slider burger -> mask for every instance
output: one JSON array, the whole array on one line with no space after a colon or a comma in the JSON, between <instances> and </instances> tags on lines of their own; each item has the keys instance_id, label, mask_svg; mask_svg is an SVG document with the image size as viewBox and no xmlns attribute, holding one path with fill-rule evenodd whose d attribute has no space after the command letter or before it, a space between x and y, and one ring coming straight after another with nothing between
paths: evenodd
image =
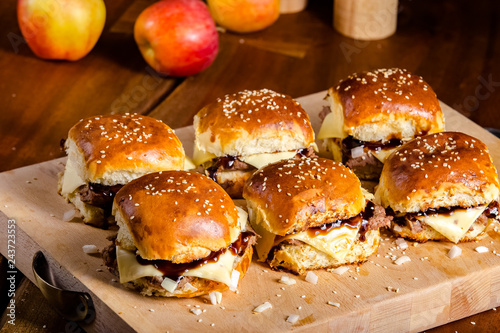
<instances>
[{"instance_id":1,"label":"slider burger","mask_svg":"<svg viewBox=\"0 0 500 333\"><path fill-rule=\"evenodd\" d=\"M402 146L386 160L375 195L376 199L394 215L391 228L394 233L405 238L422 242L429 240L446 240L456 243L481 239L490 223L499 219L498 211L499 183L496 170L486 146L481 141L463 133L453 132L444 132L418 138Z\"/></svg>"},{"instance_id":2,"label":"slider burger","mask_svg":"<svg viewBox=\"0 0 500 333\"><path fill-rule=\"evenodd\" d=\"M235 290L239 280L244 276L251 261L253 251L252 247L256 237L254 233L246 230L247 215L245 211L237 207L221 187L205 176L187 171L165 171L146 175L133 181L123 187L116 195L113 206L113 211L119 230L113 244L103 251L103 257L106 264L120 278L120 282L149 296L182 297L193 297L229 288Z\"/></svg>"},{"instance_id":3,"label":"slider burger","mask_svg":"<svg viewBox=\"0 0 500 333\"><path fill-rule=\"evenodd\" d=\"M301 274L313 269L327 268L364 261L378 249L380 239L379 228L389 225L391 217L386 217L384 208L366 200L359 180L352 171L339 163L324 158L305 158L284 160L269 165L255 172L249 179L243 191L243 196L247 202L250 222L254 230L261 236L257 241L256 252L260 261L266 261L274 269L282 269Z\"/></svg>"},{"instance_id":4,"label":"slider burger","mask_svg":"<svg viewBox=\"0 0 500 333\"><path fill-rule=\"evenodd\" d=\"M69 130L68 137L64 144L68 157L65 168L59 179L59 193L69 202L73 203L82 215L84 222L99 227L107 227L107 219L110 215L114 194L126 183L145 174L157 171L184 168L185 159L184 148L172 129L162 122L150 117L133 114L124 115L114 115L96 116L81 120Z\"/></svg>"},{"instance_id":5,"label":"slider burger","mask_svg":"<svg viewBox=\"0 0 500 333\"><path fill-rule=\"evenodd\" d=\"M402 69L381 69L371 72L366 72L354 74L343 80L334 88L330 88L326 97L330 106L324 109L319 117L324 118L318 135L318 139L324 139L326 143L326 149L332 153L335 160L343 163L354 171L359 178L367 180L378 179L386 158L395 148L417 136L444 131L444 119L439 102L434 91L420 76L414 75Z\"/></svg>"},{"instance_id":6,"label":"slider burger","mask_svg":"<svg viewBox=\"0 0 500 333\"><path fill-rule=\"evenodd\" d=\"M204 107L194 118L195 139L194 152L194 163L200 166L208 176L218 183L234 198L241 198L242 189L246 180L256 169L273 162L294 157L312 156L316 147L314 135L308 116L299 103L290 97L267 89L253 91L247 90L226 96Z\"/></svg>"}]
</instances>

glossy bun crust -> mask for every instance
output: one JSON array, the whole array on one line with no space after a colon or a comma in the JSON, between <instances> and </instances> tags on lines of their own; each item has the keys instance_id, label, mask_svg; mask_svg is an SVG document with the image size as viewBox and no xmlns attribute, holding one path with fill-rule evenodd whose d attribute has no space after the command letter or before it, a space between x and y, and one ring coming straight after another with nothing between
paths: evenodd
<instances>
[{"instance_id":1,"label":"glossy bun crust","mask_svg":"<svg viewBox=\"0 0 500 333\"><path fill-rule=\"evenodd\" d=\"M217 251L228 246L236 240L240 233L237 210L233 202L220 186L205 176L195 173L183 171L166 171L146 175L131 182L123 187L117 194L114 201L113 212L120 228L117 239L118 244L127 249L132 250L136 247L141 257L150 260L160 259L172 261L174 263L185 263L207 256L213 251Z\"/></svg>"},{"instance_id":2,"label":"glossy bun crust","mask_svg":"<svg viewBox=\"0 0 500 333\"><path fill-rule=\"evenodd\" d=\"M355 138L362 141L383 141L393 139L405 139L429 133L440 132L444 130L444 117L438 100L434 91L420 76L414 75L403 69L381 69L370 72L357 73L340 82L335 89L330 89L329 94L334 96L333 100L339 104L344 114L344 131Z\"/></svg>"},{"instance_id":3,"label":"glossy bun crust","mask_svg":"<svg viewBox=\"0 0 500 333\"><path fill-rule=\"evenodd\" d=\"M364 210L365 202L359 179L350 170L339 163L324 158L305 158L297 159L283 160L269 165L259 170L248 180L243 192L243 196L247 201L249 209L253 210L252 214L259 214L263 217L260 222L264 228L272 233L283 236L290 233L299 232L311 227L318 226L341 219L347 219L357 215Z\"/></svg>"},{"instance_id":4,"label":"glossy bun crust","mask_svg":"<svg viewBox=\"0 0 500 333\"><path fill-rule=\"evenodd\" d=\"M145 173L173 169L183 169L185 157L184 150L180 141L172 129L161 121L150 117L133 114L126 114L122 115L111 115L97 116L81 120L70 129L68 136L68 141L73 141L82 157L83 179L92 182L101 183L107 185L113 185L124 179L128 180ZM124 173L132 173L132 176L124 175Z\"/></svg>"},{"instance_id":5,"label":"glossy bun crust","mask_svg":"<svg viewBox=\"0 0 500 333\"><path fill-rule=\"evenodd\" d=\"M228 155L239 156L261 153L271 153L279 151L289 151L308 147L315 142L314 133L307 114L299 104L289 96L266 89L252 91L247 90L233 94L227 95L206 106L194 117L195 143L198 150L211 153L220 156Z\"/></svg>"},{"instance_id":6,"label":"glossy bun crust","mask_svg":"<svg viewBox=\"0 0 500 333\"><path fill-rule=\"evenodd\" d=\"M463 133L455 132L444 132L420 137L402 146L386 160L375 196L384 207L390 207L396 212L402 212L406 213L424 211L430 208L451 207L457 206L464 207L472 207L480 205L486 205L499 198L499 183L496 169L484 143L477 139Z\"/></svg>"}]
</instances>

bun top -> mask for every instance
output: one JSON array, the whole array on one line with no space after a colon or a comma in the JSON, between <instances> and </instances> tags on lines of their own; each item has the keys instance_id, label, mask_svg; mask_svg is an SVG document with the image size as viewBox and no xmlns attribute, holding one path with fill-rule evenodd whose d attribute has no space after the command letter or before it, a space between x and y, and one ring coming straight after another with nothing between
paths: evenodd
<instances>
[{"instance_id":1,"label":"bun top","mask_svg":"<svg viewBox=\"0 0 500 333\"><path fill-rule=\"evenodd\" d=\"M249 204L249 208L260 209L265 218L261 222L268 231L278 235L284 235L305 230L311 227L319 226L325 223L330 223L340 219L347 219L357 215L365 208L365 201L359 180L351 170L339 163L324 158L304 158L284 160L266 166L254 173L248 181L243 192L243 196Z\"/></svg>"},{"instance_id":2,"label":"bun top","mask_svg":"<svg viewBox=\"0 0 500 333\"><path fill-rule=\"evenodd\" d=\"M66 147L70 146L70 142L74 142L79 151L83 156L84 179L92 182L103 183L107 185L112 185L116 183L113 179L125 178L119 174L131 171L138 176L150 172L173 169L184 169L185 154L181 143L172 129L161 121L150 117L133 114L125 114L123 115L112 115L96 116L81 120L70 129Z\"/></svg>"},{"instance_id":3,"label":"bun top","mask_svg":"<svg viewBox=\"0 0 500 333\"><path fill-rule=\"evenodd\" d=\"M184 171L165 171L146 175L130 182L118 191L114 200L113 212L120 227L118 241L120 241L120 232L130 235L141 257L150 260L160 259L167 260L177 263L184 263L205 257L212 251L216 251L225 248L235 241L240 233L237 210L233 202L220 186L205 176L195 173Z\"/></svg>"},{"instance_id":4,"label":"bun top","mask_svg":"<svg viewBox=\"0 0 500 333\"><path fill-rule=\"evenodd\" d=\"M384 141L392 139L408 139L417 136L444 131L444 117L437 96L430 86L419 76L411 74L407 70L394 68L395 69L381 69L370 72L357 73L340 82L336 88L329 91L330 95L336 95L334 99L339 103L344 114L344 131L358 140L367 141Z\"/></svg>"},{"instance_id":5,"label":"bun top","mask_svg":"<svg viewBox=\"0 0 500 333\"><path fill-rule=\"evenodd\" d=\"M463 133L455 132L444 132L420 137L402 146L389 157L385 162L378 187L375 195L384 207L390 206L395 212L415 212L424 211L430 208L450 207L459 206L464 208L488 204L499 197L499 183L495 167L485 144L479 140Z\"/></svg>"},{"instance_id":6,"label":"bun top","mask_svg":"<svg viewBox=\"0 0 500 333\"><path fill-rule=\"evenodd\" d=\"M225 155L238 156L262 153L271 153L281 151L289 151L308 147L314 143L314 133L308 115L299 104L289 96L266 89L251 91L247 90L233 94L227 95L201 109L194 118L195 140L195 145L198 150L221 156Z\"/></svg>"}]
</instances>

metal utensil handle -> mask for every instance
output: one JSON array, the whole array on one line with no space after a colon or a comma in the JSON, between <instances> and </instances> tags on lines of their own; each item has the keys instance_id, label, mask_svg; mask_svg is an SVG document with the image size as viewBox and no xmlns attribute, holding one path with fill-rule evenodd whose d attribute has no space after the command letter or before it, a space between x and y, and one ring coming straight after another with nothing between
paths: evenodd
<instances>
[{"instance_id":1,"label":"metal utensil handle","mask_svg":"<svg viewBox=\"0 0 500 333\"><path fill-rule=\"evenodd\" d=\"M46 299L66 320L73 321L85 321L87 324L92 322L95 318L95 311L92 299L88 293L84 292L71 291L62 289L56 286L55 276L54 276L44 255L41 251L38 251L33 258L32 268L36 284Z\"/></svg>"}]
</instances>

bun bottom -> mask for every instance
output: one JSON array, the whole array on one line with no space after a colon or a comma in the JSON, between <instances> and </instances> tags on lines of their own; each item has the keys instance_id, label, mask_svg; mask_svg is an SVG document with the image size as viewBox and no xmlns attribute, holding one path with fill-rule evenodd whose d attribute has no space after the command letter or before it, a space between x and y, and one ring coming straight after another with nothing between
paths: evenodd
<instances>
[{"instance_id":1,"label":"bun bottom","mask_svg":"<svg viewBox=\"0 0 500 333\"><path fill-rule=\"evenodd\" d=\"M274 250L272 257L267 261L271 268L279 270L286 270L301 275L305 275L308 270L322 269L327 268L332 268L347 264L360 263L366 261L368 257L377 251L380 241L380 234L378 230L371 230L365 233L365 242L357 239L352 246L352 247L343 260L339 261L327 254L318 250L307 244L303 243L299 245L291 244L280 244Z\"/></svg>"},{"instance_id":2,"label":"bun bottom","mask_svg":"<svg viewBox=\"0 0 500 333\"><path fill-rule=\"evenodd\" d=\"M58 183L58 193L68 202L74 205L75 207L80 213L84 222L84 223L100 228L106 228L108 225L108 220L105 213L104 209L94 206L88 204L81 201L79 195L78 190L68 194L61 194L62 185L63 173L60 173Z\"/></svg>"},{"instance_id":3,"label":"bun bottom","mask_svg":"<svg viewBox=\"0 0 500 333\"><path fill-rule=\"evenodd\" d=\"M413 232L411 227L408 223L404 226L400 226L394 230L396 225L393 221L391 224L391 232L396 235L403 238L423 243L427 241L450 241L444 236L428 225L422 225L422 230L418 232ZM488 227L495 219L488 219L488 221L486 224L482 224L474 222L471 227L464 235L459 241L459 243L463 242L467 242L481 240L487 235L486 231Z\"/></svg>"},{"instance_id":4,"label":"bun bottom","mask_svg":"<svg viewBox=\"0 0 500 333\"><path fill-rule=\"evenodd\" d=\"M218 291L222 292L230 288L225 284L211 280L200 278L194 278L188 283L196 289L186 287L186 285L171 292L150 282L147 278L140 278L124 284L127 288L137 290L144 296L174 297L181 298L190 298L208 294L213 291ZM243 278L247 271L251 262L253 253L253 247L248 245L243 254L237 257L233 268L240 272L239 282Z\"/></svg>"}]
</instances>

